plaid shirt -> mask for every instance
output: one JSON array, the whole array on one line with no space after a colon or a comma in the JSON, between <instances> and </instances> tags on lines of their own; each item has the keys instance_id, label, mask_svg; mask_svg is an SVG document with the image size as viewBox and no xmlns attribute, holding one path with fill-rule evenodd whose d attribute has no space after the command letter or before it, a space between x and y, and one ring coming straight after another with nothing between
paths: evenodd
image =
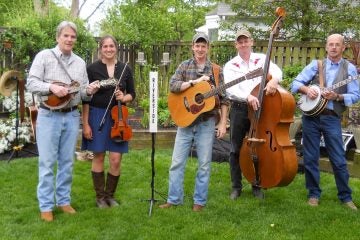
<instances>
[{"instance_id":1,"label":"plaid shirt","mask_svg":"<svg viewBox=\"0 0 360 240\"><path fill-rule=\"evenodd\" d=\"M51 51L54 51L58 58L61 60L62 53L57 45L54 49L47 49L42 51L37 54L31 66L29 74L27 78L27 90L33 93L38 94L40 98L40 103L43 99L43 97L49 94L49 88L52 82L57 81L63 82L70 85L71 81L60 64ZM67 107L71 107L80 104L80 99L85 100L91 100L91 96L87 96L86 91L86 87L88 84L88 78L86 70L86 65L84 61L80 57L73 53L71 55L67 63L63 62L66 68L72 79L80 83L80 92L75 95L74 99L71 100Z\"/></svg>"},{"instance_id":2,"label":"plaid shirt","mask_svg":"<svg viewBox=\"0 0 360 240\"><path fill-rule=\"evenodd\" d=\"M212 69L212 63L208 60L206 61L205 66L203 72L199 72L197 66L196 62L194 58L192 58L182 62L178 67L173 75L170 80L170 91L175 93L180 91L181 86L183 82L186 82L190 80L194 80L202 76L203 75L212 76L214 75ZM225 91L221 91L219 95L220 101L221 106L222 104L229 105L229 101L226 97ZM220 69L219 80L219 85L223 85L224 81L222 69ZM214 78L215 77L211 77L212 81L211 83L212 85L216 85Z\"/></svg>"}]
</instances>

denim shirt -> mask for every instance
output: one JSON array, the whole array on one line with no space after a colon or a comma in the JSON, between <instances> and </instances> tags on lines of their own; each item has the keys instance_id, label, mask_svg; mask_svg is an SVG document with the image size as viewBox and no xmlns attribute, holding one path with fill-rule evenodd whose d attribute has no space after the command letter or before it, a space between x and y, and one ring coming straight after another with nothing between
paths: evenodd
<instances>
[{"instance_id":1,"label":"denim shirt","mask_svg":"<svg viewBox=\"0 0 360 240\"><path fill-rule=\"evenodd\" d=\"M315 76L318 72L318 65L317 60L312 60L312 62L305 67L298 75L294 80L291 85L291 89L292 93L296 93L299 91L300 87L309 85ZM349 106L359 101L360 97L359 87L359 83L356 79L347 84L347 92L343 94L344 98L344 102L345 106ZM335 79L340 67L340 64L331 62L327 57L326 59L326 63L325 76L326 82L324 83L325 87L333 85ZM348 66L348 75L352 77L357 76L357 69L353 64L349 63ZM333 101L329 99L328 104L326 108L333 109ZM344 59L339 60L344 62Z\"/></svg>"}]
</instances>

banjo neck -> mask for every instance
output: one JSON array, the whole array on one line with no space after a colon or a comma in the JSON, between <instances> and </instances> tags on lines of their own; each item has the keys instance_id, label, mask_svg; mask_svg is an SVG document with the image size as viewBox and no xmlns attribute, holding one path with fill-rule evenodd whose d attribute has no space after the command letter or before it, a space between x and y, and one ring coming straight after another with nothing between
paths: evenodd
<instances>
[{"instance_id":1,"label":"banjo neck","mask_svg":"<svg viewBox=\"0 0 360 240\"><path fill-rule=\"evenodd\" d=\"M333 85L329 87L324 87L320 89L322 90L327 90L331 91L336 89L340 87L345 85L354 80L358 80L360 77L358 76L352 76L339 82L334 84Z\"/></svg>"}]
</instances>

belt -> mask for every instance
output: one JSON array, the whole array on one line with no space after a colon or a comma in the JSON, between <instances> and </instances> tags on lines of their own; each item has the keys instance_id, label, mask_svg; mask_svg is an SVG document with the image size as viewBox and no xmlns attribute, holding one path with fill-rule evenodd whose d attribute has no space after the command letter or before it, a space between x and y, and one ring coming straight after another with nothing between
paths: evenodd
<instances>
[{"instance_id":1,"label":"belt","mask_svg":"<svg viewBox=\"0 0 360 240\"><path fill-rule=\"evenodd\" d=\"M51 109L47 107L44 105L40 104L40 108L54 112L61 112L65 113L73 111L77 109L78 107L79 106L68 107L70 108L55 109Z\"/></svg>"},{"instance_id":2,"label":"belt","mask_svg":"<svg viewBox=\"0 0 360 240\"><path fill-rule=\"evenodd\" d=\"M234 107L247 107L248 105L246 101L236 101L232 100L231 102L231 106Z\"/></svg>"},{"instance_id":3,"label":"belt","mask_svg":"<svg viewBox=\"0 0 360 240\"><path fill-rule=\"evenodd\" d=\"M338 116L335 112L334 110L326 109L326 108L319 114L321 115L325 115Z\"/></svg>"}]
</instances>

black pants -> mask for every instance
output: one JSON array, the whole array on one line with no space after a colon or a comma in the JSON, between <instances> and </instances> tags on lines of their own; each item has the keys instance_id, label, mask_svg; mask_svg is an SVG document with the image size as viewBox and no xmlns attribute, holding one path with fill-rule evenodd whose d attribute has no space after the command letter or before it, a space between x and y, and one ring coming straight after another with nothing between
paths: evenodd
<instances>
[{"instance_id":1,"label":"black pants","mask_svg":"<svg viewBox=\"0 0 360 240\"><path fill-rule=\"evenodd\" d=\"M248 108L247 103L232 103L229 116L230 118L230 138L231 144L230 159L229 159L231 179L233 189L238 189L238 190L242 189L242 173L240 167L239 160L239 156L241 145L242 147L243 140L250 127L250 122L248 118Z\"/></svg>"}]
</instances>

